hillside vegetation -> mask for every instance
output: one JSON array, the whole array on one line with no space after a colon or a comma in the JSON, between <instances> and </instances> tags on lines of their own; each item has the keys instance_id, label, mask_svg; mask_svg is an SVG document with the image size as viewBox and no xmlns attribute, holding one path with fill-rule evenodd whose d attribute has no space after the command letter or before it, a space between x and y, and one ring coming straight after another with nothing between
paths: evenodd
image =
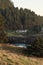
<instances>
[{"instance_id":1,"label":"hillside vegetation","mask_svg":"<svg viewBox=\"0 0 43 65\"><path fill-rule=\"evenodd\" d=\"M18 7L14 7L13 3L9 0L0 0L0 13L5 19L5 25L4 23L5 27L5 30L13 30L13 31L17 29L29 29L33 27L34 25L38 25L39 26L43 24L43 17L41 16L36 15L38 14L34 14L36 13L30 10L25 8L25 9L22 8L18 9Z\"/></svg>"},{"instance_id":2,"label":"hillside vegetation","mask_svg":"<svg viewBox=\"0 0 43 65\"><path fill-rule=\"evenodd\" d=\"M40 58L32 56L25 55L23 49L21 49L13 45L10 45L6 44L8 45L2 44L0 44L0 65L43 65L43 58ZM19 50L18 51L18 49L19 49ZM25 50L25 52L26 52L26 51Z\"/></svg>"},{"instance_id":3,"label":"hillside vegetation","mask_svg":"<svg viewBox=\"0 0 43 65\"><path fill-rule=\"evenodd\" d=\"M24 32L23 34L21 33L19 34L18 32L16 35L16 30L24 30L22 29L26 30L25 29L29 31L25 34L28 34L25 36L29 36L29 32L30 34L31 32L30 36L31 34L32 36L32 31L34 31L33 36L34 34L35 33L37 32L38 34L41 30L41 25L43 28L43 16L39 16L36 14L34 14L36 13L30 10L25 8L26 9L20 8L19 10L17 6L16 8L11 1L12 0L0 0L0 65L43 65L43 57L42 59L43 55L43 33L42 36L38 38L31 42L33 43L30 43L33 45L31 46L30 50L28 45L26 49L17 47L13 45L7 43L10 43L8 41L12 42L10 41L12 41L13 44L14 38L12 39L13 38L10 39L6 37L10 35L11 36L24 35ZM26 40L26 44L28 42L29 44L28 40ZM33 39L35 37L31 38ZM23 39L25 42L24 38ZM31 41L30 38L29 40Z\"/></svg>"}]
</instances>

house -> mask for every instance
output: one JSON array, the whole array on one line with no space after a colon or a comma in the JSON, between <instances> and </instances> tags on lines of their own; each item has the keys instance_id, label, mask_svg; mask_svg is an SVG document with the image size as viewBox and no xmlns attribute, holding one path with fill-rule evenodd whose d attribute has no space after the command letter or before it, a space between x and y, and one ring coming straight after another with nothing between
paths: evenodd
<instances>
[{"instance_id":1,"label":"house","mask_svg":"<svg viewBox=\"0 0 43 65\"><path fill-rule=\"evenodd\" d=\"M26 30L16 30L17 33L26 33L28 31Z\"/></svg>"}]
</instances>

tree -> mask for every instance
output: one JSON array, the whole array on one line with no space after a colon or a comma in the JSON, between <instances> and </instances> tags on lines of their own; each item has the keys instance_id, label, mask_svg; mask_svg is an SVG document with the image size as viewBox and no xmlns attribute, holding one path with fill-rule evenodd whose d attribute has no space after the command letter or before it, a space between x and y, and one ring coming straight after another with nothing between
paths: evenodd
<instances>
[{"instance_id":1,"label":"tree","mask_svg":"<svg viewBox=\"0 0 43 65\"><path fill-rule=\"evenodd\" d=\"M0 42L4 42L6 38L6 35L4 31L4 18L0 13Z\"/></svg>"}]
</instances>

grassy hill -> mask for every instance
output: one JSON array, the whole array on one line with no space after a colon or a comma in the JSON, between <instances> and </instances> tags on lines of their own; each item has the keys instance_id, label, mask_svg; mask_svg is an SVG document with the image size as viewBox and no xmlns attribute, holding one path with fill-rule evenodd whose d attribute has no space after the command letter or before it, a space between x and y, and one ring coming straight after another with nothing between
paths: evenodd
<instances>
[{"instance_id":1,"label":"grassy hill","mask_svg":"<svg viewBox=\"0 0 43 65\"><path fill-rule=\"evenodd\" d=\"M24 54L23 53L23 49L21 49L13 45L6 44L8 45L4 44L0 44L0 65L43 65L43 58L36 57L32 56L28 56Z\"/></svg>"}]
</instances>

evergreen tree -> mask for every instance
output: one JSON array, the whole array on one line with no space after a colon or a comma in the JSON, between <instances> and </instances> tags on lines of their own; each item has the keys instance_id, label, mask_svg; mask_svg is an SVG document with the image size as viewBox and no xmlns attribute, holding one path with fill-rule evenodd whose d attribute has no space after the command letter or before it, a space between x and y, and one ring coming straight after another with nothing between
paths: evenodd
<instances>
[{"instance_id":1,"label":"evergreen tree","mask_svg":"<svg viewBox=\"0 0 43 65\"><path fill-rule=\"evenodd\" d=\"M6 38L6 34L4 32L4 18L0 13L0 42L4 42L4 41Z\"/></svg>"}]
</instances>

